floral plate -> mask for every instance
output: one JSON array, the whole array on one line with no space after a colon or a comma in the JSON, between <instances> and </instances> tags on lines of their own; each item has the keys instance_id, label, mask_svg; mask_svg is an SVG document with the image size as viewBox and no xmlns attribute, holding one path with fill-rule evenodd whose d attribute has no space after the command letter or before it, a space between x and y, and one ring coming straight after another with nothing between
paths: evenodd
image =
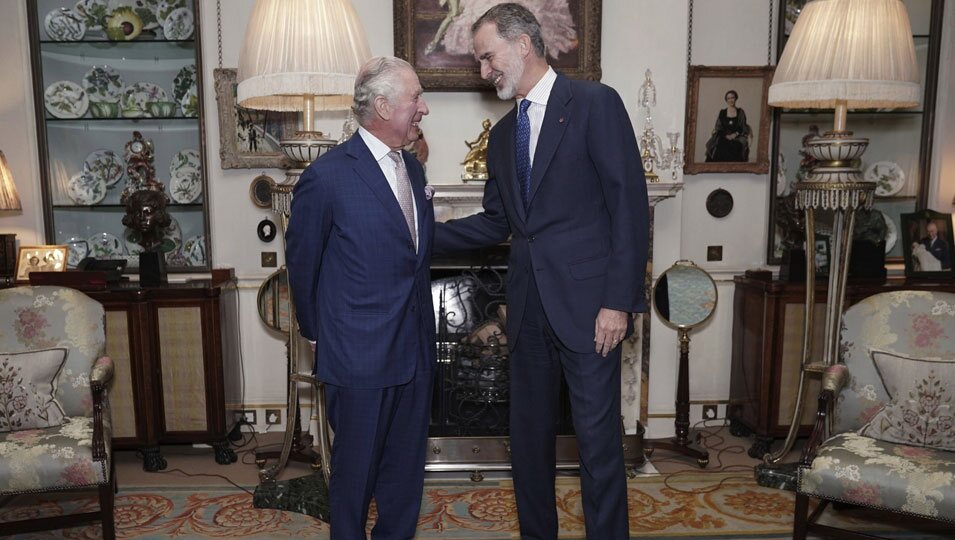
<instances>
[{"instance_id":1,"label":"floral plate","mask_svg":"<svg viewBox=\"0 0 955 540\"><path fill-rule=\"evenodd\" d=\"M82 86L87 95L90 102L97 103L118 103L123 95L124 84L120 74L111 66L105 65L103 66L93 66L84 76L82 82Z\"/></svg>"},{"instance_id":2,"label":"floral plate","mask_svg":"<svg viewBox=\"0 0 955 540\"><path fill-rule=\"evenodd\" d=\"M138 82L126 87L121 102L123 117L148 117L152 115L148 112L148 104L152 102L168 101L168 96L164 89L154 83L144 82Z\"/></svg>"},{"instance_id":3,"label":"floral plate","mask_svg":"<svg viewBox=\"0 0 955 540\"><path fill-rule=\"evenodd\" d=\"M85 34L87 28L83 16L67 8L61 8L50 11L46 16L44 21L44 25L48 38L54 41L78 41L82 39Z\"/></svg>"},{"instance_id":4,"label":"floral plate","mask_svg":"<svg viewBox=\"0 0 955 540\"><path fill-rule=\"evenodd\" d=\"M198 150L192 149L185 149L176 153L170 161L169 169L170 177L175 177L179 171L187 169L197 171L201 171L201 165L200 156Z\"/></svg>"},{"instance_id":5,"label":"floral plate","mask_svg":"<svg viewBox=\"0 0 955 540\"><path fill-rule=\"evenodd\" d=\"M93 175L103 179L107 187L112 187L124 177L126 165L112 150L104 149L98 149L89 154L86 158L84 164L84 170Z\"/></svg>"},{"instance_id":6,"label":"floral plate","mask_svg":"<svg viewBox=\"0 0 955 540\"><path fill-rule=\"evenodd\" d=\"M187 204L195 202L199 197L202 191L201 175L198 170L190 168L184 168L177 171L172 175L169 190L170 196L175 203Z\"/></svg>"},{"instance_id":7,"label":"floral plate","mask_svg":"<svg viewBox=\"0 0 955 540\"><path fill-rule=\"evenodd\" d=\"M174 79L173 84L173 92L174 100L181 103L183 99L196 85L196 68L195 64L189 64L180 69Z\"/></svg>"},{"instance_id":8,"label":"floral plate","mask_svg":"<svg viewBox=\"0 0 955 540\"><path fill-rule=\"evenodd\" d=\"M67 266L70 268L76 268L80 261L88 255L89 249L89 245L87 239L78 236L74 236L65 241L68 248L68 257Z\"/></svg>"},{"instance_id":9,"label":"floral plate","mask_svg":"<svg viewBox=\"0 0 955 540\"><path fill-rule=\"evenodd\" d=\"M905 184L905 175L901 167L894 162L888 161L882 161L871 164L866 170L863 177L867 181L876 183L875 196L891 196L901 191Z\"/></svg>"},{"instance_id":10,"label":"floral plate","mask_svg":"<svg viewBox=\"0 0 955 540\"><path fill-rule=\"evenodd\" d=\"M143 24L143 30L152 30L160 27L161 23L156 14L159 6L160 0L134 0L133 10L140 18Z\"/></svg>"},{"instance_id":11,"label":"floral plate","mask_svg":"<svg viewBox=\"0 0 955 540\"><path fill-rule=\"evenodd\" d=\"M81 86L73 82L64 80L55 82L48 86L44 92L44 101L47 111L56 118L73 119L82 117L86 112L89 106L89 98Z\"/></svg>"},{"instance_id":12,"label":"floral plate","mask_svg":"<svg viewBox=\"0 0 955 540\"><path fill-rule=\"evenodd\" d=\"M898 228L894 220L886 213L880 210L875 210L882 214L887 228L885 239L885 253L889 253L898 241Z\"/></svg>"},{"instance_id":13,"label":"floral plate","mask_svg":"<svg viewBox=\"0 0 955 540\"><path fill-rule=\"evenodd\" d=\"M67 187L68 195L73 201L79 205L93 205L99 203L105 198L107 189L106 183L104 179L87 171L83 171L73 175L68 182Z\"/></svg>"},{"instance_id":14,"label":"floral plate","mask_svg":"<svg viewBox=\"0 0 955 540\"><path fill-rule=\"evenodd\" d=\"M172 12L180 8L185 8L187 5L187 0L160 0L155 8L155 15L161 26ZM167 35L166 39L171 39Z\"/></svg>"},{"instance_id":15,"label":"floral plate","mask_svg":"<svg viewBox=\"0 0 955 540\"><path fill-rule=\"evenodd\" d=\"M125 258L125 253L122 244L118 238L112 234L103 232L90 236L87 241L90 249L88 255L100 259L112 259Z\"/></svg>"},{"instance_id":16,"label":"floral plate","mask_svg":"<svg viewBox=\"0 0 955 540\"><path fill-rule=\"evenodd\" d=\"M183 253L187 261L190 266L204 266L206 262L205 252L206 252L204 235L198 235L187 240L183 245Z\"/></svg>"},{"instance_id":17,"label":"floral plate","mask_svg":"<svg viewBox=\"0 0 955 540\"><path fill-rule=\"evenodd\" d=\"M199 104L198 101L198 89L194 84L187 91L182 98L178 100L183 116L193 118L198 117Z\"/></svg>"},{"instance_id":18,"label":"floral plate","mask_svg":"<svg viewBox=\"0 0 955 540\"><path fill-rule=\"evenodd\" d=\"M163 20L163 34L167 40L185 40L190 39L194 31L194 17L192 11L185 7L181 7L174 10Z\"/></svg>"},{"instance_id":19,"label":"floral plate","mask_svg":"<svg viewBox=\"0 0 955 540\"><path fill-rule=\"evenodd\" d=\"M74 7L74 12L82 17L87 29L95 31L103 29L104 22L110 11L107 0L78 0Z\"/></svg>"}]
</instances>

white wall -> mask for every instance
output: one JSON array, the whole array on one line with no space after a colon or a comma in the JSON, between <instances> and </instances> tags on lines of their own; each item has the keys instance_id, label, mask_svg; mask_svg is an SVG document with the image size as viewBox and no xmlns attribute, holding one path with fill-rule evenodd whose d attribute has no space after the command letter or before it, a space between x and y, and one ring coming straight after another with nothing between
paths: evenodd
<instances>
[{"instance_id":1,"label":"white wall","mask_svg":"<svg viewBox=\"0 0 955 540\"><path fill-rule=\"evenodd\" d=\"M656 208L655 275L678 259L692 259L710 271L718 281L720 300L716 315L704 329L693 333L691 347L691 399L696 400L724 400L728 398L732 319L732 276L764 264L769 195L767 175L737 174L688 175L684 192ZM255 237L255 224L270 213L252 206L248 196L249 181L261 170L221 170L218 159L218 125L212 72L217 65L216 0L200 0L202 11L206 136L213 259L217 267L234 267L240 279L242 340L246 382L245 401L251 405L274 405L284 403L284 343L261 325L255 311L255 294L259 283L272 271L260 266L260 251L281 251L278 241L266 245ZM685 104L688 0L603 0L602 80L620 92L638 132L643 126L636 96L645 70L650 67L659 94L653 121L658 132L683 131ZM24 2L0 1L0 19L6 22L0 36L0 69L6 80L0 90L0 147L7 155L24 204L24 212L0 214L1 230L16 232L21 243L40 242L44 239ZM765 0L712 0L694 2L693 63L708 65L763 65L767 56L768 7ZM457 183L466 140L473 140L484 118L498 119L510 106L491 94L430 92L425 95L432 112L422 123L430 144L429 179L436 184ZM945 26L934 159L931 200L939 211L950 211L955 189L955 97L949 89L955 88L954 10L950 7ZM677 334L654 319L652 327L649 409L652 416L673 414L677 351ZM368 35L373 55L393 52L393 22L389 0L352 0ZM223 0L223 67L234 67L253 0ZM734 212L722 219L711 218L703 206L707 194L719 187L729 190L735 199ZM650 436L664 436L673 430L671 418L652 418ZM319 118L319 128L338 136L343 115ZM724 261L705 263L706 246L723 245ZM280 180L283 172L272 169L265 172ZM746 31L725 32L727 27ZM694 407L693 420L700 418Z\"/></svg>"}]
</instances>

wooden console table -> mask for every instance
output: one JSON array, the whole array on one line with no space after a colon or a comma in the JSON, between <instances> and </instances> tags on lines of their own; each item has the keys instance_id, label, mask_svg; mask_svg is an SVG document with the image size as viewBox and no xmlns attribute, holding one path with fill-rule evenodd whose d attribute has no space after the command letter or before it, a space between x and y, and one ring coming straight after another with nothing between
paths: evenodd
<instances>
[{"instance_id":1,"label":"wooden console table","mask_svg":"<svg viewBox=\"0 0 955 540\"><path fill-rule=\"evenodd\" d=\"M761 458L769 449L775 438L786 437L796 397L802 350L804 319L805 286L803 282L792 283L769 279L747 271L747 275L735 277L733 338L729 417L733 434L738 436L755 435L756 439L748 453L755 458ZM849 280L846 289L846 308L874 294L899 290L923 290L955 292L955 281L907 281L901 277L885 280ZM821 354L826 293L826 283L817 283L815 294L816 309L814 337L813 349ZM810 379L806 385L803 403L814 404L819 391L819 379ZM814 419L812 413L803 411L799 436L809 436Z\"/></svg>"}]
</instances>

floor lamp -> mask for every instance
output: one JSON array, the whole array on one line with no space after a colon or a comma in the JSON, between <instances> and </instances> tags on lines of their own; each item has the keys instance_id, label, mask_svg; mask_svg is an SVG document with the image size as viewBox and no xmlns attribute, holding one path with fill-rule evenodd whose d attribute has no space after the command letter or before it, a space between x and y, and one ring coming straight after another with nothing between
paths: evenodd
<instances>
[{"instance_id":1,"label":"floor lamp","mask_svg":"<svg viewBox=\"0 0 955 540\"><path fill-rule=\"evenodd\" d=\"M302 130L280 141L283 152L293 165L287 172L285 182L272 188L272 210L279 214L283 240L291 209L292 190L304 168L337 142L314 130L315 111L348 110L351 106L355 77L360 67L371 55L361 23L349 0L257 0L250 17L240 55L237 79L237 101L240 106L251 109L304 113ZM330 441L325 414L324 388L310 373L298 373L299 356L294 342L299 338L291 295L289 290L289 332L287 346L288 409L286 431L281 451L257 453L256 460L278 457L277 463L260 471L261 483L254 496L254 506L300 512L327 520L327 486L330 473ZM312 450L310 437L302 438L298 388L300 383L311 384L315 390L315 411L318 422L318 455ZM280 483L277 478L290 457L310 464L321 471L321 478L314 474Z\"/></svg>"},{"instance_id":2,"label":"floor lamp","mask_svg":"<svg viewBox=\"0 0 955 540\"><path fill-rule=\"evenodd\" d=\"M834 109L834 129L809 141L807 151L820 162L805 180L795 185L797 208L804 212L807 245L805 306L802 362L797 396L789 431L783 447L765 456L763 470L769 472L791 449L800 424L803 391L807 378L838 362L840 322L844 301L852 234L856 211L872 207L875 184L864 180L857 165L868 144L868 139L856 136L845 128L849 109L877 109L913 107L919 105L921 89L909 17L901 0L813 0L803 8L785 47L769 90L768 101L771 106L799 109ZM812 358L816 263L810 249L815 235L815 215L818 210L833 212L832 245L824 329L823 358Z\"/></svg>"}]
</instances>

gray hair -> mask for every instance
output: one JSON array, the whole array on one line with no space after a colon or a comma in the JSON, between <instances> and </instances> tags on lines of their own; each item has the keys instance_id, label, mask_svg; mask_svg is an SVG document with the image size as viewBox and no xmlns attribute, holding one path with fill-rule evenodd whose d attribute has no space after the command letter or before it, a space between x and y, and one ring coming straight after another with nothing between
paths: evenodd
<instances>
[{"instance_id":1,"label":"gray hair","mask_svg":"<svg viewBox=\"0 0 955 540\"><path fill-rule=\"evenodd\" d=\"M395 57L378 56L371 59L362 66L356 77L352 110L361 126L371 118L374 111L374 101L376 97L383 96L391 102L396 96L400 85L398 76L402 69L406 68L413 71L413 67L406 61Z\"/></svg>"},{"instance_id":2,"label":"gray hair","mask_svg":"<svg viewBox=\"0 0 955 540\"><path fill-rule=\"evenodd\" d=\"M499 36L508 41L514 41L522 34L528 34L538 57L545 57L545 47L541 32L540 24L532 12L522 5L515 3L503 3L492 7L473 23L471 30L473 34L485 24L492 23L496 25Z\"/></svg>"}]
</instances>

